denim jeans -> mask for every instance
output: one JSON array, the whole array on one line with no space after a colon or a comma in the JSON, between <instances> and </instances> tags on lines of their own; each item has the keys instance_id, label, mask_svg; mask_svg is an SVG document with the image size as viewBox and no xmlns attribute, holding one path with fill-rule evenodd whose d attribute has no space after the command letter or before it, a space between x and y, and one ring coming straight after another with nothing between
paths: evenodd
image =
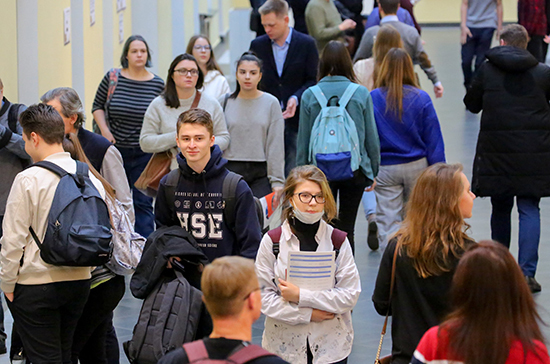
<instances>
[{"instance_id":1,"label":"denim jeans","mask_svg":"<svg viewBox=\"0 0 550 364\"><path fill-rule=\"evenodd\" d=\"M517 196L516 198L519 216L519 238L518 243L519 247L518 262L525 276L533 277L535 276L538 259L538 251L541 227L540 222L540 210L539 208L540 198L536 197L521 197ZM491 223L491 238L509 248L511 239L511 213L514 203L514 196L500 197L491 197L492 208Z\"/></svg>"},{"instance_id":2,"label":"denim jeans","mask_svg":"<svg viewBox=\"0 0 550 364\"><path fill-rule=\"evenodd\" d=\"M471 27L470 30L472 37L468 37L466 43L462 45L461 53L462 55L462 68L464 76L464 86L468 88L472 80L474 73L472 70L472 63L475 55L475 71L477 71L485 59L485 54L490 48L492 39L495 29L493 28L475 28Z\"/></svg>"},{"instance_id":3,"label":"denim jeans","mask_svg":"<svg viewBox=\"0 0 550 364\"><path fill-rule=\"evenodd\" d=\"M374 191L369 191L371 192L364 191L362 197L362 203L366 219L369 215L377 213L376 212L376 196Z\"/></svg>"},{"instance_id":4,"label":"denim jeans","mask_svg":"<svg viewBox=\"0 0 550 364\"><path fill-rule=\"evenodd\" d=\"M140 176L153 154L145 153L138 147L129 148L116 146L122 156L125 170L128 181L131 187L135 212L135 231L146 238L154 231L153 199L145 195L135 188L134 184Z\"/></svg>"}]
</instances>

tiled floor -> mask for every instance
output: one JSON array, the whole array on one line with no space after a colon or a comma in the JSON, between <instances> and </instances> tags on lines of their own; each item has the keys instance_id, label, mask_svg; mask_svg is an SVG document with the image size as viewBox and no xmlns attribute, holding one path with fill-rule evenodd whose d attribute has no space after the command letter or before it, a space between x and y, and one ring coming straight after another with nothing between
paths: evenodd
<instances>
[{"instance_id":1,"label":"tiled floor","mask_svg":"<svg viewBox=\"0 0 550 364\"><path fill-rule=\"evenodd\" d=\"M471 169L479 124L479 116L466 112L461 99L464 94L460 64L459 28L425 28L422 32L426 50L435 66L445 89L445 97L434 101L443 131L448 162L459 162L464 165L466 175L471 176ZM360 212L358 219L356 235L356 261L361 275L363 292L353 314L353 320L355 331L355 340L353 350L349 360L349 364L368 363L373 362L377 349L383 318L377 315L372 306L371 297L381 255L381 251L371 252L366 245L366 224L363 216ZM536 297L543 318L550 323L548 308L550 304L550 270L547 265L550 258L550 199L543 199L541 204L542 226L542 234L540 250L540 260L537 278L544 288ZM137 319L141 302L127 293L115 312L115 324L120 342L128 340L131 336L132 329ZM469 220L472 236L477 240L490 238L489 224L490 202L486 199L477 199L474 204L473 218ZM255 324L253 333L255 342L260 342L263 324L261 320ZM416 67L424 87L433 96L433 91L430 83L420 69ZM514 223L513 232L516 236L511 248L513 253L517 254L517 222ZM388 333L382 354L388 353L391 345L390 333ZM11 317L6 313L6 326L11 329ZM0 364L8 363L7 355L2 355L0 359ZM550 339L550 328L545 328L546 337ZM123 353L120 363L128 363Z\"/></svg>"}]
</instances>

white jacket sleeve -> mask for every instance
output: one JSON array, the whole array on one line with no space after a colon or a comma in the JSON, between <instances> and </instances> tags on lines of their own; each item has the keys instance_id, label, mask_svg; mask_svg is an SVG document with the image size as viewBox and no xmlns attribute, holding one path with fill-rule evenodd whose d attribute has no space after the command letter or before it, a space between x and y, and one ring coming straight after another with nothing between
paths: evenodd
<instances>
[{"instance_id":1,"label":"white jacket sleeve","mask_svg":"<svg viewBox=\"0 0 550 364\"><path fill-rule=\"evenodd\" d=\"M144 119L140 136L140 146L143 151L147 153L158 153L166 151L176 147L176 129L175 127L176 121L173 122L174 127L173 131L164 134L161 132L162 128L161 127L163 123L162 114L158 108L162 107L162 103L158 103L156 98L149 106L144 116Z\"/></svg>"},{"instance_id":2,"label":"white jacket sleeve","mask_svg":"<svg viewBox=\"0 0 550 364\"><path fill-rule=\"evenodd\" d=\"M321 291L312 291L305 289L300 289L299 307L309 307L337 314L342 314L353 309L357 302L361 291L361 287L359 273L356 266L349 241L346 239L340 250L336 263L335 282L335 288Z\"/></svg>"},{"instance_id":3,"label":"white jacket sleeve","mask_svg":"<svg viewBox=\"0 0 550 364\"><path fill-rule=\"evenodd\" d=\"M262 313L269 317L283 322L290 325L306 324L310 322L312 313L312 309L307 307L298 307L298 305L290 303L283 299L276 283L275 266L276 260L272 250L272 241L268 234L265 234L261 242L255 262L259 283L262 288Z\"/></svg>"}]
</instances>

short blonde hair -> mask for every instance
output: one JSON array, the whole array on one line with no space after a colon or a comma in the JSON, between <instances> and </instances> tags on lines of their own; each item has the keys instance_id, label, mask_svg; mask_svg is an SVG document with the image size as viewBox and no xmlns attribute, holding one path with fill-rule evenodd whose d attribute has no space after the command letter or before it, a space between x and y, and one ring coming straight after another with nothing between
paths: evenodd
<instances>
[{"instance_id":1,"label":"short blonde hair","mask_svg":"<svg viewBox=\"0 0 550 364\"><path fill-rule=\"evenodd\" d=\"M201 283L201 287L204 297L204 302L209 312L213 318L220 318L238 315L241 311L245 302L247 295L259 288L259 285L255 270L254 261L249 259L238 256L227 256L215 259L212 263L206 266L202 274Z\"/></svg>"},{"instance_id":2,"label":"short blonde hair","mask_svg":"<svg viewBox=\"0 0 550 364\"><path fill-rule=\"evenodd\" d=\"M282 217L283 221L290 218L292 215L292 205L290 204L290 200L293 196L297 185L306 181L311 181L318 184L325 199L324 210L324 217L327 222L329 222L337 216L337 207L331 190L325 175L320 169L312 165L304 165L292 169L288 176L283 190L282 213Z\"/></svg>"}]
</instances>

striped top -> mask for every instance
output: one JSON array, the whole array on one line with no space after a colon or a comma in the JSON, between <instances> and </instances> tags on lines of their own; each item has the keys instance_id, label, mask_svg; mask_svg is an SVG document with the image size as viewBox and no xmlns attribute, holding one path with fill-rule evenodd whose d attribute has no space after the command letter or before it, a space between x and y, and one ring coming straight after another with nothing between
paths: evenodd
<instances>
[{"instance_id":1,"label":"striped top","mask_svg":"<svg viewBox=\"0 0 550 364\"><path fill-rule=\"evenodd\" d=\"M116 145L122 147L139 147L139 139L143 122L144 115L151 101L161 93L164 89L164 81L159 77L156 74L153 79L146 81L136 81L119 75L118 82L109 106L108 114L109 116L109 127L111 132L116 140ZM109 71L100 82L93 104L92 112L100 109L104 110L104 106L106 102L109 83Z\"/></svg>"}]
</instances>

